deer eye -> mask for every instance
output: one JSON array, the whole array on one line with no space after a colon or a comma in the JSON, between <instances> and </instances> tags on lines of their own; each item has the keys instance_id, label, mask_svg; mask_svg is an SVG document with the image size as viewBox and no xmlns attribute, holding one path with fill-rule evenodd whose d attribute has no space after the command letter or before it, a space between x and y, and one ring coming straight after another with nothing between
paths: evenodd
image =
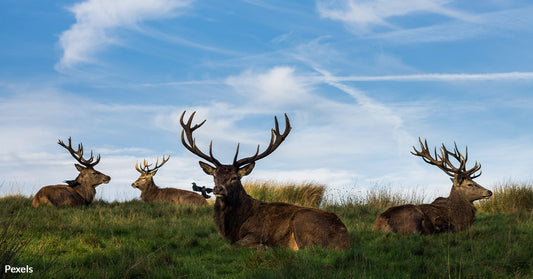
<instances>
[{"instance_id":1,"label":"deer eye","mask_svg":"<svg viewBox=\"0 0 533 279\"><path fill-rule=\"evenodd\" d=\"M233 182L238 180L239 178L236 176L235 176L231 178L232 183Z\"/></svg>"}]
</instances>

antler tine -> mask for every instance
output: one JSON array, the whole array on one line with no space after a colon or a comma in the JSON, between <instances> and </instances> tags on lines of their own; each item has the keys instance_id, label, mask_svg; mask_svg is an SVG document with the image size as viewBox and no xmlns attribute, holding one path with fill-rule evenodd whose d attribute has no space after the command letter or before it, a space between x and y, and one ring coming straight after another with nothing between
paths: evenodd
<instances>
[{"instance_id":1,"label":"antler tine","mask_svg":"<svg viewBox=\"0 0 533 279\"><path fill-rule=\"evenodd\" d=\"M241 160L236 160L237 158L238 148L234 160L233 165L238 167L241 166L252 163L267 156L277 149L277 148L283 142L290 132L292 128L291 128L289 119L287 115L288 114L284 114L286 122L285 125L285 130L281 135L279 128L279 124L276 116L275 119L275 128L271 130L271 137L270 142L267 148L259 155L259 144L256 152L253 156L240 159Z\"/></svg>"},{"instance_id":2,"label":"antler tine","mask_svg":"<svg viewBox=\"0 0 533 279\"><path fill-rule=\"evenodd\" d=\"M135 168L139 173L144 174L145 173L142 168L139 168L138 163L138 161L136 161L135 166Z\"/></svg>"},{"instance_id":3,"label":"antler tine","mask_svg":"<svg viewBox=\"0 0 533 279\"><path fill-rule=\"evenodd\" d=\"M205 120L199 124L197 124L192 127L191 126L194 116L196 112L193 112L186 123L182 120L186 112L185 110L180 117L180 123L183 129L181 135L181 140L186 149L207 161L212 163L217 167L223 165L216 159L215 159L212 153L212 140L209 147L209 156L202 152L196 145L194 137L192 135L193 132L204 124L207 121ZM184 140L186 136L188 143Z\"/></svg>"},{"instance_id":4,"label":"antler tine","mask_svg":"<svg viewBox=\"0 0 533 279\"><path fill-rule=\"evenodd\" d=\"M426 138L423 144L419 136L419 142L421 147L421 151L419 151L413 146L414 153L411 150L411 154L422 157L423 161L427 163L436 166L442 170L447 174L454 177L454 171L447 166L448 159L447 161L447 153L446 149L441 148L441 152L440 156L438 155L435 146L434 152L434 156L432 157L427 144L427 140Z\"/></svg>"},{"instance_id":5,"label":"antler tine","mask_svg":"<svg viewBox=\"0 0 533 279\"><path fill-rule=\"evenodd\" d=\"M58 144L62 146L69 151L70 154L81 164L87 167L93 167L97 164L99 163L100 159L101 159L100 154L98 155L96 160L94 163L92 162L94 158L92 150L91 153L91 157L87 160L83 158L83 147L82 143L78 143L78 149L76 152L72 147L71 137L69 137L68 140L68 147L63 141L59 140Z\"/></svg>"},{"instance_id":6,"label":"antler tine","mask_svg":"<svg viewBox=\"0 0 533 279\"><path fill-rule=\"evenodd\" d=\"M159 166L158 163L158 157L157 157L155 166L153 170L152 171L157 169L161 167L170 159L170 155L168 155L168 156L165 160L165 156L163 155L162 163Z\"/></svg>"},{"instance_id":7,"label":"antler tine","mask_svg":"<svg viewBox=\"0 0 533 279\"><path fill-rule=\"evenodd\" d=\"M466 168L466 164L468 157L468 148L467 148L464 156L459 150L456 143L454 141L454 151L452 152L447 150L443 143L440 150L440 154L437 154L436 148L435 146L434 152L434 156L432 157L428 150L427 141L425 139L424 145L419 137L419 141L422 149L423 150L419 151L414 147L413 148L415 152L410 152L414 155L422 157L425 162L437 166L447 174L452 177L459 174L465 175L474 178L478 177L481 173L481 171L478 175L472 176L475 172L480 171L481 166L476 160L474 167L467 171ZM457 160L460 163L460 167L455 167L450 161L450 156Z\"/></svg>"},{"instance_id":8,"label":"antler tine","mask_svg":"<svg viewBox=\"0 0 533 279\"><path fill-rule=\"evenodd\" d=\"M147 160L145 159L143 159L143 168L145 171L146 172L150 172L150 171L149 167L153 164L148 164Z\"/></svg>"}]
</instances>

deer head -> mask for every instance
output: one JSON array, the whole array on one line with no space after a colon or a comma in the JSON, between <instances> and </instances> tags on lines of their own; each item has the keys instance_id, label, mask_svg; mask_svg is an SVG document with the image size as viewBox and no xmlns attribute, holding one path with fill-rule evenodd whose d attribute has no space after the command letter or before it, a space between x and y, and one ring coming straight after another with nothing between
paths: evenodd
<instances>
[{"instance_id":1,"label":"deer head","mask_svg":"<svg viewBox=\"0 0 533 279\"><path fill-rule=\"evenodd\" d=\"M186 124L183 119L185 114L185 110L180 119L180 123L183 129L181 135L182 144L190 151L213 165L200 161L199 164L205 173L214 177L215 186L213 192L218 200L226 202L237 201L241 194L246 194L241 182L241 178L251 173L255 165L255 161L263 158L275 151L288 135L291 129L290 123L286 113L285 118L286 123L284 132L280 133L278 121L275 116L275 129L271 129L271 139L267 148L259 154L260 146L258 145L256 153L252 156L238 159L239 145L238 144L232 165L223 165L213 156L212 149L212 140L209 147L209 155L205 154L197 147L192 133L206 122L206 120L191 127L194 116L196 112L192 113Z\"/></svg>"},{"instance_id":2,"label":"deer head","mask_svg":"<svg viewBox=\"0 0 533 279\"><path fill-rule=\"evenodd\" d=\"M59 139L58 144L67 149L70 153L80 164L75 164L75 166L80 173L77 178L73 181L67 181L68 184L72 186L81 185L87 185L95 187L103 183L107 183L110 181L110 177L94 169L94 166L98 164L100 160L100 155L97 156L96 161L94 161L93 153L91 150L91 155L89 159L83 159L83 145L80 143L77 150L73 150L71 142L71 138L69 136L68 143L68 147L64 142Z\"/></svg>"},{"instance_id":3,"label":"deer head","mask_svg":"<svg viewBox=\"0 0 533 279\"><path fill-rule=\"evenodd\" d=\"M472 169L466 170L466 164L468 157L468 151L467 147L464 156L460 153L456 144L453 152L447 150L444 143L440 149L440 154L437 154L436 146L432 157L427 144L427 139L423 143L419 137L419 140L421 150L419 151L413 146L414 151L410 152L416 156L420 156L427 163L438 167L451 177L452 183L453 181L452 192L457 191L462 193L468 201L472 202L479 199L490 197L493 193L472 180L481 175L481 165L476 161ZM455 167L450 161L450 157L459 162L459 167ZM476 175L475 173L479 171Z\"/></svg>"},{"instance_id":4,"label":"deer head","mask_svg":"<svg viewBox=\"0 0 533 279\"><path fill-rule=\"evenodd\" d=\"M157 173L158 169L162 166L169 160L170 156L170 154L165 160L165 156L163 156L163 159L161 164L159 164L157 156L155 166L152 168L149 167L153 164L148 164L145 158L142 167L138 167L138 162L136 162L135 167L136 170L141 174L140 176L132 185L133 188L137 188L141 190L142 191L148 187L150 185L154 183L153 180L153 176Z\"/></svg>"}]
</instances>

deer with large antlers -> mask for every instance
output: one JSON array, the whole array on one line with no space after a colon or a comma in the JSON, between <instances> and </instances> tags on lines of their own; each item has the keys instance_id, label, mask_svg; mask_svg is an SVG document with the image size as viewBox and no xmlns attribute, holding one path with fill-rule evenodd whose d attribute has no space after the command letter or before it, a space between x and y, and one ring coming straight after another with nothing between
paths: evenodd
<instances>
[{"instance_id":1,"label":"deer with large antlers","mask_svg":"<svg viewBox=\"0 0 533 279\"><path fill-rule=\"evenodd\" d=\"M205 198L200 195L193 192L174 188L160 188L154 183L153 176L157 173L158 169L162 166L169 160L170 156L166 158L163 156L162 164L158 164L158 157L154 167L150 168L151 164L148 164L146 160L144 160L142 167L139 167L137 162L135 165L136 170L142 175L132 184L132 187L141 190L141 199L145 202L162 202L186 205L201 206L209 205Z\"/></svg>"},{"instance_id":2,"label":"deer with large antlers","mask_svg":"<svg viewBox=\"0 0 533 279\"><path fill-rule=\"evenodd\" d=\"M259 154L259 145L254 156L238 159L239 144L237 148L232 165L222 165L212 154L212 141L209 147L209 155L205 154L198 148L192 135L194 131L204 124L205 120L199 124L191 126L195 112L192 113L186 124L183 120L185 113L184 111L180 119L182 128L181 139L182 143L189 151L213 165L200 161L199 164L205 173L213 176L215 185L213 192L216 197L214 208L214 220L219 233L223 237L230 240L233 246L254 248L265 247L283 247L295 250L315 245L335 249L344 249L350 247L350 241L346 226L335 214L312 208L308 208L280 202L267 203L252 198L245 191L241 182L241 178L251 173L257 160L264 158L277 149L290 132L291 128L287 115L285 115L285 131L280 133L278 122L275 117L275 129L272 129L270 142L266 150Z\"/></svg>"},{"instance_id":3,"label":"deer with large antlers","mask_svg":"<svg viewBox=\"0 0 533 279\"><path fill-rule=\"evenodd\" d=\"M424 144L420 138L419 139L421 150L414 149L413 155L421 157L427 163L436 166L450 176L453 184L448 198L439 197L430 204L411 205L411 204L392 207L381 213L377 218L373 226L373 230L388 232L430 234L453 231L453 232L466 230L473 224L476 210L473 204L474 201L492 196L492 192L486 189L472 180L481 175L481 165L476 162L472 168L467 170L466 165L468 157L468 150L467 148L464 157L459 151L456 144L453 152L447 150L444 144L442 146L438 155L436 147L432 156L425 139ZM449 160L452 158L459 162L459 166L455 167Z\"/></svg>"},{"instance_id":4,"label":"deer with large antlers","mask_svg":"<svg viewBox=\"0 0 533 279\"><path fill-rule=\"evenodd\" d=\"M93 201L96 192L95 187L103 183L108 183L112 179L108 176L94 169L94 166L98 164L101 158L99 154L94 162L93 152L91 150L91 155L89 159L83 159L83 145L80 143L77 150L73 149L70 137L68 138L68 147L63 141L59 140L58 144L67 149L70 153L80 164L74 164L79 172L78 177L74 180L65 181L69 185L52 185L41 188L34 197L32 204L33 207L37 207L42 204L49 204L57 207L66 206L71 206L75 207L89 204Z\"/></svg>"}]
</instances>

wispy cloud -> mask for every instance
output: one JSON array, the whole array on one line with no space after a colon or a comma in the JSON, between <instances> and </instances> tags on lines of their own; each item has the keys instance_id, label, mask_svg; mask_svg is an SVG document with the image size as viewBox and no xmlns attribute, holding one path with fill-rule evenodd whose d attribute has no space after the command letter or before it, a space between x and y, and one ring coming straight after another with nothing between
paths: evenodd
<instances>
[{"instance_id":1,"label":"wispy cloud","mask_svg":"<svg viewBox=\"0 0 533 279\"><path fill-rule=\"evenodd\" d=\"M352 81L358 82L387 81L465 81L481 81L496 80L500 81L511 80L533 80L533 72L509 72L505 73L492 73L470 74L466 74L462 73L458 74L431 73L427 74L401 75L373 76L333 76L317 77L317 80L341 82Z\"/></svg>"},{"instance_id":2,"label":"wispy cloud","mask_svg":"<svg viewBox=\"0 0 533 279\"><path fill-rule=\"evenodd\" d=\"M400 28L389 21L389 19L410 15L416 13L436 14L463 21L474 21L475 17L466 13L445 6L452 1L442 0L384 0L372 1L350 0L327 0L323 1L317 1L317 9L321 17L342 22L353 32L357 34L364 34L372 32L375 27L384 27L388 29L396 29Z\"/></svg>"},{"instance_id":3,"label":"wispy cloud","mask_svg":"<svg viewBox=\"0 0 533 279\"><path fill-rule=\"evenodd\" d=\"M188 6L193 0L118 0L114 1L98 0L88 0L88 1L77 4L69 9L76 16L76 22L69 29L61 34L59 41L60 46L63 50L63 55L60 60L56 65L57 70L69 68L80 63L87 63L93 61L93 55L104 48L112 44L117 43L119 39L114 36L114 32L119 28L131 28L143 21L176 16L181 8Z\"/></svg>"}]
</instances>

